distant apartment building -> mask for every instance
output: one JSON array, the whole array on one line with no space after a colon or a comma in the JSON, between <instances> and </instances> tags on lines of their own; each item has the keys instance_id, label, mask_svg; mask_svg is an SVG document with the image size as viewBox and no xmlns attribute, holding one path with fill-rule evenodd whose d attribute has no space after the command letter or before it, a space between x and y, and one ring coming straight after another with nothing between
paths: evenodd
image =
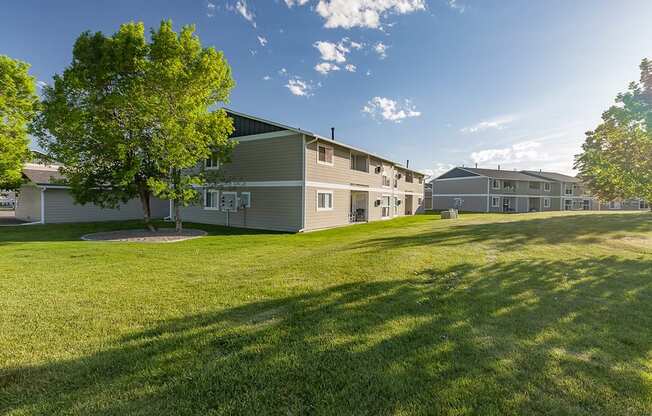
<instances>
[{"instance_id":1,"label":"distant apartment building","mask_svg":"<svg viewBox=\"0 0 652 416\"><path fill-rule=\"evenodd\" d=\"M650 210L650 204L645 200L641 198L631 198L627 199L619 199L601 203L601 210L610 211L645 211Z\"/></svg>"},{"instance_id":2,"label":"distant apartment building","mask_svg":"<svg viewBox=\"0 0 652 416\"><path fill-rule=\"evenodd\" d=\"M535 171L514 171L495 169L456 167L431 181L432 187L432 205L435 210L457 208L463 211L478 212L511 212L518 213L551 211L596 210L600 208L599 201L589 193L578 178L553 172Z\"/></svg>"}]
</instances>

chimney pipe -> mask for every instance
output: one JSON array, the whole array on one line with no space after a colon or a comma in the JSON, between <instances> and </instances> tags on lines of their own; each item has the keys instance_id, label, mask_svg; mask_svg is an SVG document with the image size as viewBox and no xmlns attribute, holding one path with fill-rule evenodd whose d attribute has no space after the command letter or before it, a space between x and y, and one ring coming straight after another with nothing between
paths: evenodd
<instances>
[{"instance_id":1,"label":"chimney pipe","mask_svg":"<svg viewBox=\"0 0 652 416\"><path fill-rule=\"evenodd\" d=\"M407 160L406 163L406 168L409 168L409 160Z\"/></svg>"},{"instance_id":2,"label":"chimney pipe","mask_svg":"<svg viewBox=\"0 0 652 416\"><path fill-rule=\"evenodd\" d=\"M501 166L499 164L498 166L498 170L501 170Z\"/></svg>"},{"instance_id":3,"label":"chimney pipe","mask_svg":"<svg viewBox=\"0 0 652 416\"><path fill-rule=\"evenodd\" d=\"M332 141L335 141L335 128L333 127L331 127L331 137Z\"/></svg>"},{"instance_id":4,"label":"chimney pipe","mask_svg":"<svg viewBox=\"0 0 652 416\"><path fill-rule=\"evenodd\" d=\"M475 164L475 168L477 169L478 168L478 164L476 162Z\"/></svg>"}]
</instances>

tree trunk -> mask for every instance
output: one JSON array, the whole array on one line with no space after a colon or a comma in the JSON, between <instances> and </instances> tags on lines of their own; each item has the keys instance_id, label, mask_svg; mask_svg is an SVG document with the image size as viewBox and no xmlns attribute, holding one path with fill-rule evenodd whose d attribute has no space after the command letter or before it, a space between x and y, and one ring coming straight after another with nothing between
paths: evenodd
<instances>
[{"instance_id":1,"label":"tree trunk","mask_svg":"<svg viewBox=\"0 0 652 416\"><path fill-rule=\"evenodd\" d=\"M176 232L180 234L182 234L181 233L183 229L181 216L180 205L178 201L174 201L175 209L175 216Z\"/></svg>"},{"instance_id":2,"label":"tree trunk","mask_svg":"<svg viewBox=\"0 0 652 416\"><path fill-rule=\"evenodd\" d=\"M150 198L151 194L145 185L139 185L139 195L141 202L143 210L143 215L145 226L149 231L154 232L156 231L156 227L152 224L151 219L151 211Z\"/></svg>"}]
</instances>

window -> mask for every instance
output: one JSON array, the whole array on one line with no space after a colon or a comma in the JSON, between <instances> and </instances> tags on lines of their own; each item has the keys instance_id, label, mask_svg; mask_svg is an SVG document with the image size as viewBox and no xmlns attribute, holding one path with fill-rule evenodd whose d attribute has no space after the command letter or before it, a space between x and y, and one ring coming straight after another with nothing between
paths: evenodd
<instances>
[{"instance_id":1,"label":"window","mask_svg":"<svg viewBox=\"0 0 652 416\"><path fill-rule=\"evenodd\" d=\"M568 195L573 195L574 191L575 185L568 185L568 183L565 187L565 194Z\"/></svg>"},{"instance_id":2,"label":"window","mask_svg":"<svg viewBox=\"0 0 652 416\"><path fill-rule=\"evenodd\" d=\"M551 191L551 184L549 183L544 183L544 191L549 192Z\"/></svg>"},{"instance_id":3,"label":"window","mask_svg":"<svg viewBox=\"0 0 652 416\"><path fill-rule=\"evenodd\" d=\"M515 183L511 181L503 181L503 190L506 191L514 191L516 190Z\"/></svg>"},{"instance_id":4,"label":"window","mask_svg":"<svg viewBox=\"0 0 652 416\"><path fill-rule=\"evenodd\" d=\"M381 201L381 215L384 219L385 218L390 216L390 212L391 196L387 196L383 195Z\"/></svg>"},{"instance_id":5,"label":"window","mask_svg":"<svg viewBox=\"0 0 652 416\"><path fill-rule=\"evenodd\" d=\"M529 189L534 190L539 190L540 188L540 183L538 182L529 182Z\"/></svg>"},{"instance_id":6,"label":"window","mask_svg":"<svg viewBox=\"0 0 652 416\"><path fill-rule=\"evenodd\" d=\"M329 165L333 166L333 148L322 145L318 145L318 163L323 164Z\"/></svg>"},{"instance_id":7,"label":"window","mask_svg":"<svg viewBox=\"0 0 652 416\"><path fill-rule=\"evenodd\" d=\"M220 164L218 156L216 153L213 153L210 158L206 159L205 162L205 168L208 170L215 170L219 169Z\"/></svg>"},{"instance_id":8,"label":"window","mask_svg":"<svg viewBox=\"0 0 652 416\"><path fill-rule=\"evenodd\" d=\"M219 191L210 189L206 189L204 192L204 209L209 210L219 210Z\"/></svg>"},{"instance_id":9,"label":"window","mask_svg":"<svg viewBox=\"0 0 652 416\"><path fill-rule=\"evenodd\" d=\"M363 154L359 154L351 153L351 169L367 173L369 172L368 156Z\"/></svg>"},{"instance_id":10,"label":"window","mask_svg":"<svg viewBox=\"0 0 652 416\"><path fill-rule=\"evenodd\" d=\"M423 177L419 177L418 180L418 182L419 184L423 184Z\"/></svg>"},{"instance_id":11,"label":"window","mask_svg":"<svg viewBox=\"0 0 652 416\"><path fill-rule=\"evenodd\" d=\"M333 210L333 191L328 191L318 190L317 193L317 210L320 211Z\"/></svg>"},{"instance_id":12,"label":"window","mask_svg":"<svg viewBox=\"0 0 652 416\"><path fill-rule=\"evenodd\" d=\"M400 176L400 174L399 173L395 173L394 178L393 184L394 188L398 188L398 183Z\"/></svg>"},{"instance_id":13,"label":"window","mask_svg":"<svg viewBox=\"0 0 652 416\"><path fill-rule=\"evenodd\" d=\"M496 208L500 206L500 198L498 197L492 197L492 207Z\"/></svg>"},{"instance_id":14,"label":"window","mask_svg":"<svg viewBox=\"0 0 652 416\"><path fill-rule=\"evenodd\" d=\"M411 172L407 172L405 177L405 181L408 183L413 183L413 174Z\"/></svg>"},{"instance_id":15,"label":"window","mask_svg":"<svg viewBox=\"0 0 652 416\"><path fill-rule=\"evenodd\" d=\"M492 182L492 189L500 189L500 181L496 179L493 179Z\"/></svg>"},{"instance_id":16,"label":"window","mask_svg":"<svg viewBox=\"0 0 652 416\"><path fill-rule=\"evenodd\" d=\"M390 180L388 175L387 172L383 171L382 180L382 185L385 187L390 187Z\"/></svg>"},{"instance_id":17,"label":"window","mask_svg":"<svg viewBox=\"0 0 652 416\"><path fill-rule=\"evenodd\" d=\"M551 206L551 202L550 198L544 198L543 203L544 208L550 208Z\"/></svg>"},{"instance_id":18,"label":"window","mask_svg":"<svg viewBox=\"0 0 652 416\"><path fill-rule=\"evenodd\" d=\"M250 192L241 192L239 202L239 207L242 208L250 208L251 206L251 196Z\"/></svg>"},{"instance_id":19,"label":"window","mask_svg":"<svg viewBox=\"0 0 652 416\"><path fill-rule=\"evenodd\" d=\"M419 197L418 200L418 206L421 206L423 202L423 199Z\"/></svg>"},{"instance_id":20,"label":"window","mask_svg":"<svg viewBox=\"0 0 652 416\"><path fill-rule=\"evenodd\" d=\"M398 210L400 203L398 197L394 196L394 214L395 216L398 215Z\"/></svg>"},{"instance_id":21,"label":"window","mask_svg":"<svg viewBox=\"0 0 652 416\"><path fill-rule=\"evenodd\" d=\"M649 207L649 206L645 200L640 200L639 203L639 209L648 209Z\"/></svg>"}]
</instances>

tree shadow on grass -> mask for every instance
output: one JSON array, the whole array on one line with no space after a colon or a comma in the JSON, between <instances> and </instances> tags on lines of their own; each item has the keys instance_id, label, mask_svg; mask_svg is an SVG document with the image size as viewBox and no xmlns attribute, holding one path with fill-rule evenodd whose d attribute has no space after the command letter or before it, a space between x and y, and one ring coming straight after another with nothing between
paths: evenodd
<instances>
[{"instance_id":1,"label":"tree shadow on grass","mask_svg":"<svg viewBox=\"0 0 652 416\"><path fill-rule=\"evenodd\" d=\"M13 243L36 242L47 242L80 241L83 235L100 232L123 230L144 229L143 221L134 220L132 221L117 221L90 223L57 224L4 227L0 228L0 246ZM283 232L237 228L203 224L184 223L184 227L188 229L192 228L207 231L209 236L267 235L289 234ZM160 221L155 223L158 228L174 228L174 224Z\"/></svg>"},{"instance_id":2,"label":"tree shadow on grass","mask_svg":"<svg viewBox=\"0 0 652 416\"><path fill-rule=\"evenodd\" d=\"M360 248L378 249L426 246L430 245L449 246L460 246L471 243L481 243L490 242L505 250L512 249L529 244L549 244L574 243L590 244L602 241L606 238L617 238L632 233L652 232L652 214L647 213L568 215L546 218L514 220L478 224L465 222L453 223L449 226L434 228L430 231L404 236L394 236L372 239L361 243Z\"/></svg>"},{"instance_id":3,"label":"tree shadow on grass","mask_svg":"<svg viewBox=\"0 0 652 416\"><path fill-rule=\"evenodd\" d=\"M344 284L323 290L163 322L117 340L111 348L74 360L0 370L0 413L16 411L32 414L94 414L98 415L159 414L286 414L442 414L446 415L499 414L648 415L652 410L652 389L649 378L649 349L652 344L652 299L651 260L605 257L588 260L501 262L479 268L465 263L446 269L427 269L408 279Z\"/></svg>"}]
</instances>

